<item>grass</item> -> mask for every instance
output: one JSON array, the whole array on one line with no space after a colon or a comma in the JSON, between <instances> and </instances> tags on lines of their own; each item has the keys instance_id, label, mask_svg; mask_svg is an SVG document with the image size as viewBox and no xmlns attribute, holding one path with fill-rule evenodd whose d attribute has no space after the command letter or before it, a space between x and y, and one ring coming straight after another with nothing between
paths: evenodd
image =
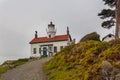
<instances>
[{"instance_id":1,"label":"grass","mask_svg":"<svg viewBox=\"0 0 120 80\"><path fill-rule=\"evenodd\" d=\"M29 59L19 59L15 61L14 60L13 65L15 65L15 67L23 64L29 61Z\"/></svg>"},{"instance_id":2,"label":"grass","mask_svg":"<svg viewBox=\"0 0 120 80\"><path fill-rule=\"evenodd\" d=\"M1 65L0 66L0 76L7 71L11 69L13 69L9 67L7 61L6 61ZM12 61L11 65L13 65L15 67L23 64L30 61L28 60L30 59L25 59L27 58L23 59L19 59L14 61Z\"/></svg>"},{"instance_id":3,"label":"grass","mask_svg":"<svg viewBox=\"0 0 120 80\"><path fill-rule=\"evenodd\" d=\"M119 70L120 68L120 64L118 64L119 60L114 61L110 59L110 56L113 54L119 54L120 50L120 40L116 41L114 41L107 43L108 42L93 41L79 42L79 43L74 45L74 44L67 47L63 49L52 58L44 67L50 80L100 80L101 74L100 76L100 72L98 70L100 69L102 62L106 60L110 62L113 66L118 68Z\"/></svg>"},{"instance_id":4,"label":"grass","mask_svg":"<svg viewBox=\"0 0 120 80\"><path fill-rule=\"evenodd\" d=\"M8 70L11 69L9 67L4 65L0 65L0 76Z\"/></svg>"}]
</instances>

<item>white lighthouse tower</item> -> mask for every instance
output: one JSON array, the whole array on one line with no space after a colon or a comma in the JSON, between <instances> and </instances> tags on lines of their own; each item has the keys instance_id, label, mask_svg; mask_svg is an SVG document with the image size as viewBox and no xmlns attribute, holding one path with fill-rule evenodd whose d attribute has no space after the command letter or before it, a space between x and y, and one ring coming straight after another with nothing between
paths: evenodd
<instances>
[{"instance_id":1,"label":"white lighthouse tower","mask_svg":"<svg viewBox=\"0 0 120 80\"><path fill-rule=\"evenodd\" d=\"M47 32L48 38L54 38L56 34L56 31L55 26L52 22L52 20L49 25L48 23L48 27Z\"/></svg>"}]
</instances>

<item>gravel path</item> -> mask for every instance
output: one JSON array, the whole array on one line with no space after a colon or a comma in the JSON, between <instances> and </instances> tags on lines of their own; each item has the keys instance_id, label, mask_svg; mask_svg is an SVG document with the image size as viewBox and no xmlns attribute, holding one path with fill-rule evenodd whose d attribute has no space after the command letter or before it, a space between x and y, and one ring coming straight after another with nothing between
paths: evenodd
<instances>
[{"instance_id":1,"label":"gravel path","mask_svg":"<svg viewBox=\"0 0 120 80\"><path fill-rule=\"evenodd\" d=\"M1 76L0 80L48 80L42 68L42 65L50 59L51 58L45 58L43 59L38 60L31 62L27 62L29 63L24 64L13 69L8 71Z\"/></svg>"}]
</instances>

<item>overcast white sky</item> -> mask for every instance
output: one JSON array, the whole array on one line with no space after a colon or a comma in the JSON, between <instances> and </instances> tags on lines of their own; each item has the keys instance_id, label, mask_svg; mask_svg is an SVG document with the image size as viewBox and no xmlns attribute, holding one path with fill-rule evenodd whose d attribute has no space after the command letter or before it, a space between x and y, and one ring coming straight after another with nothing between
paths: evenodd
<instances>
[{"instance_id":1,"label":"overcast white sky","mask_svg":"<svg viewBox=\"0 0 120 80\"><path fill-rule=\"evenodd\" d=\"M0 57L5 57L9 59L14 59L24 57L29 57L30 55L30 47L29 43L32 39L34 36L34 31L37 30L39 34L39 36L46 36L46 30L48 23L52 20L53 22L56 26L57 30L57 34L65 34L66 32L66 27L69 26L71 35L72 35L72 38L76 38L77 41L79 41L84 35L94 31L98 32L101 36L102 37L106 35L111 32L112 33L115 31L113 30L108 30L101 28L101 21L97 15L100 10L104 8L104 6L102 0L0 0Z\"/></svg>"}]
</instances>

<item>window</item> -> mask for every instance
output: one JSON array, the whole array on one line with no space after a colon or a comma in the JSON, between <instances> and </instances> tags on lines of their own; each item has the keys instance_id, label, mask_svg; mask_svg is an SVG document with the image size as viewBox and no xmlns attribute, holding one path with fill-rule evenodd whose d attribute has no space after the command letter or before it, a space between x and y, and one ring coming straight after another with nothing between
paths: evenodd
<instances>
[{"instance_id":1,"label":"window","mask_svg":"<svg viewBox=\"0 0 120 80\"><path fill-rule=\"evenodd\" d=\"M49 47L49 51L52 51L52 47L50 45Z\"/></svg>"},{"instance_id":2,"label":"window","mask_svg":"<svg viewBox=\"0 0 120 80\"><path fill-rule=\"evenodd\" d=\"M49 35L49 38L51 38L51 35Z\"/></svg>"},{"instance_id":3,"label":"window","mask_svg":"<svg viewBox=\"0 0 120 80\"><path fill-rule=\"evenodd\" d=\"M63 47L64 46L60 46L60 51Z\"/></svg>"},{"instance_id":4,"label":"window","mask_svg":"<svg viewBox=\"0 0 120 80\"><path fill-rule=\"evenodd\" d=\"M49 48L50 52L52 49L52 47L50 45Z\"/></svg>"},{"instance_id":5,"label":"window","mask_svg":"<svg viewBox=\"0 0 120 80\"><path fill-rule=\"evenodd\" d=\"M39 52L41 55L41 48L39 48Z\"/></svg>"},{"instance_id":6,"label":"window","mask_svg":"<svg viewBox=\"0 0 120 80\"><path fill-rule=\"evenodd\" d=\"M57 47L55 45L54 49L54 53L57 53Z\"/></svg>"},{"instance_id":7,"label":"window","mask_svg":"<svg viewBox=\"0 0 120 80\"><path fill-rule=\"evenodd\" d=\"M33 48L33 54L36 54L36 48Z\"/></svg>"},{"instance_id":8,"label":"window","mask_svg":"<svg viewBox=\"0 0 120 80\"><path fill-rule=\"evenodd\" d=\"M108 36L111 37L113 36L109 34Z\"/></svg>"}]
</instances>

